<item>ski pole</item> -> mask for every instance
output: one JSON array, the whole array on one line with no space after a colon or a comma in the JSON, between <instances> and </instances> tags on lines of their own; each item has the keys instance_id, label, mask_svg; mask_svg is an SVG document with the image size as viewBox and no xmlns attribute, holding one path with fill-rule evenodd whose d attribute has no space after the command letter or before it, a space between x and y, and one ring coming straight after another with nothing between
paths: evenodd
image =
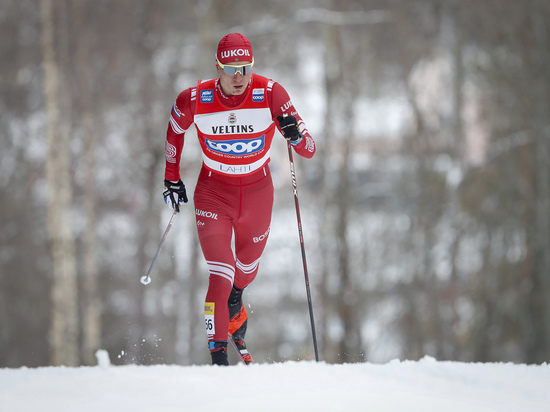
<instances>
[{"instance_id":1,"label":"ski pole","mask_svg":"<svg viewBox=\"0 0 550 412\"><path fill-rule=\"evenodd\" d=\"M315 360L318 362L319 360L315 327L313 311L311 294L310 290L308 273L305 249L299 205L296 176L293 159L293 155L290 141L287 141L290 166L294 197L297 220L303 266L309 311L312 333L315 356Z\"/></svg>"},{"instance_id":2,"label":"ski pole","mask_svg":"<svg viewBox=\"0 0 550 412\"><path fill-rule=\"evenodd\" d=\"M151 279L150 274L157 259L164 243L173 223L174 218L175 216L178 212L174 210L167 227L161 240L155 255L150 266L148 271L146 275L142 276L140 280L142 284L147 285L151 282Z\"/></svg>"}]
</instances>

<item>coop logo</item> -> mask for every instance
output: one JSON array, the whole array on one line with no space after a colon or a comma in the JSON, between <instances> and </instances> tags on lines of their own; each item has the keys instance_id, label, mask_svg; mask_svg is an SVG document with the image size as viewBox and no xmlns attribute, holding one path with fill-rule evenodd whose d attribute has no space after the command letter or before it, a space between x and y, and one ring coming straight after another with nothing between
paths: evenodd
<instances>
[{"instance_id":1,"label":"coop logo","mask_svg":"<svg viewBox=\"0 0 550 412\"><path fill-rule=\"evenodd\" d=\"M257 139L243 140L236 140L218 141L214 141L209 139L205 139L206 144L208 148L215 152L222 154L235 155L241 155L255 153L263 149L265 145L265 135L263 135Z\"/></svg>"},{"instance_id":2,"label":"coop logo","mask_svg":"<svg viewBox=\"0 0 550 412\"><path fill-rule=\"evenodd\" d=\"M213 89L209 89L205 90L201 90L200 95L200 99L202 103L209 103L213 102Z\"/></svg>"},{"instance_id":3,"label":"coop logo","mask_svg":"<svg viewBox=\"0 0 550 412\"><path fill-rule=\"evenodd\" d=\"M263 88L259 88L257 89L253 89L252 96L252 101L257 102L263 102L264 100L264 93L265 89Z\"/></svg>"}]
</instances>

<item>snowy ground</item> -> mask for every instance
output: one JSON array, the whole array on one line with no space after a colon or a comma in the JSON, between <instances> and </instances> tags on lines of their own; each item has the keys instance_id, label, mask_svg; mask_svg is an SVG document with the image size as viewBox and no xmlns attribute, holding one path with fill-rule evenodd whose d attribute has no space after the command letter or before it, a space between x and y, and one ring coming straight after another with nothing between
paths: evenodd
<instances>
[{"instance_id":1,"label":"snowy ground","mask_svg":"<svg viewBox=\"0 0 550 412\"><path fill-rule=\"evenodd\" d=\"M417 362L405 361L393 361L383 365L369 364L332 365L321 362L291 362L276 364L237 365L225 368L210 366L110 366L105 356L97 367L67 368L63 367L0 369L0 412L98 412L151 412L232 410L241 412L288 411L405 411L469 412L484 411L550 411L550 365L532 366L508 364L477 364L437 361L429 357Z\"/></svg>"}]
</instances>

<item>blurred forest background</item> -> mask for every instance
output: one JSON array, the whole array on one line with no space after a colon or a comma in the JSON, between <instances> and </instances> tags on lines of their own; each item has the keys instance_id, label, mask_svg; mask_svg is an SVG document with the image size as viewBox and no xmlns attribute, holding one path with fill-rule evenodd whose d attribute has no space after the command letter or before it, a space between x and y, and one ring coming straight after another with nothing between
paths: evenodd
<instances>
[{"instance_id":1,"label":"blurred forest background","mask_svg":"<svg viewBox=\"0 0 550 412\"><path fill-rule=\"evenodd\" d=\"M253 43L257 73L273 78L285 86L317 142L319 151L311 161L295 157L314 311L321 359L330 362L385 362L393 358L417 359L427 355L446 360L541 363L550 361L550 0L260 0L0 0L0 367L56 365L95 365L94 351L107 348L114 364L209 364L202 310L208 275L196 238L192 203L178 215L147 287L138 282L148 269L171 213L162 201L165 134L172 104L180 91L215 75L214 55L218 40L228 32L243 32ZM285 140L276 137L271 164L276 186L276 200L270 237L256 281L244 292L249 319L248 343L257 362L314 359L311 334ZM192 194L201 161L198 145L191 131L187 134L181 176Z\"/></svg>"}]
</instances>

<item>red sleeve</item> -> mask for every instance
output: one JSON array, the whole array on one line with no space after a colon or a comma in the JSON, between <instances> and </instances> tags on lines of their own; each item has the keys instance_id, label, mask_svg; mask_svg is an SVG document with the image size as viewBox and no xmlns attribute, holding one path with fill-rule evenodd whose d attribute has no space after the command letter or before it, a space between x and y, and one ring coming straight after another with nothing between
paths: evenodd
<instances>
[{"instance_id":1,"label":"red sleeve","mask_svg":"<svg viewBox=\"0 0 550 412\"><path fill-rule=\"evenodd\" d=\"M172 181L180 181L180 162L184 141L184 135L188 128L193 124L193 120L195 108L195 98L196 88L192 88L184 90L180 93L172 107L170 118L168 126L165 145L166 155L165 179Z\"/></svg>"},{"instance_id":2,"label":"red sleeve","mask_svg":"<svg viewBox=\"0 0 550 412\"><path fill-rule=\"evenodd\" d=\"M280 115L293 115L297 120L303 139L296 145L292 145L296 152L303 157L310 158L314 155L316 148L314 139L310 135L305 123L295 108L286 90L280 84L275 82L272 89L270 101L271 107L272 117L280 133L281 131L276 117Z\"/></svg>"}]
</instances>

